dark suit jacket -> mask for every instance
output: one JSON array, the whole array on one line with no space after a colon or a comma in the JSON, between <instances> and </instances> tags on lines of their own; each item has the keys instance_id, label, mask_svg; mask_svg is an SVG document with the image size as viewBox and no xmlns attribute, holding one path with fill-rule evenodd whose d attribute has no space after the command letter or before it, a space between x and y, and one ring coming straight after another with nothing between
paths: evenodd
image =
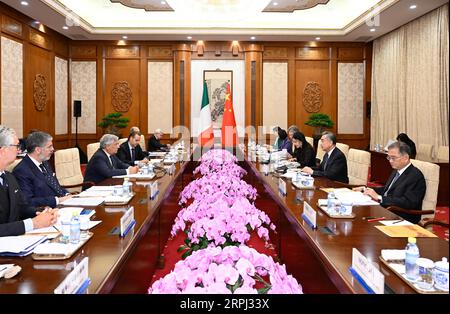
<instances>
[{"instance_id":1,"label":"dark suit jacket","mask_svg":"<svg viewBox=\"0 0 450 314\"><path fill-rule=\"evenodd\" d=\"M56 190L50 185L41 171L33 162L27 154L18 165L14 169L13 173L16 178L21 190L21 191L31 205L36 206L45 206L56 207L56 202L55 197L60 197L70 192L63 188L62 189L64 193L63 195L58 195ZM47 162L42 162L48 173L55 175L50 166Z\"/></svg>"},{"instance_id":2,"label":"dark suit jacket","mask_svg":"<svg viewBox=\"0 0 450 314\"><path fill-rule=\"evenodd\" d=\"M127 173L126 170L129 166L128 164L122 162L116 155L112 155L111 157L114 167L111 164L108 157L104 151L100 147L92 157L88 163L86 169L85 174L84 181L91 181L97 183L102 181L113 176L120 175L124 175Z\"/></svg>"},{"instance_id":3,"label":"dark suit jacket","mask_svg":"<svg viewBox=\"0 0 450 314\"><path fill-rule=\"evenodd\" d=\"M384 187L377 187L373 189L382 197L382 206L386 207L394 205L407 209L418 210L422 210L422 202L426 192L426 183L422 172L411 164L394 183L388 192L386 196L383 196L386 190L387 190L393 179L397 170L393 171L386 184ZM398 215L413 223L418 223L421 218L419 215L412 215L405 213L398 213Z\"/></svg>"},{"instance_id":4,"label":"dark suit jacket","mask_svg":"<svg viewBox=\"0 0 450 314\"><path fill-rule=\"evenodd\" d=\"M134 166L134 162L131 161L131 154L130 149L128 144L128 140L120 145L119 149L117 153L117 157L123 162L128 164L132 166ZM147 157L148 153L143 151L140 145L138 144L135 148L135 160L141 160Z\"/></svg>"},{"instance_id":5,"label":"dark suit jacket","mask_svg":"<svg viewBox=\"0 0 450 314\"><path fill-rule=\"evenodd\" d=\"M9 206L5 206L8 204L8 200L4 198L7 196L2 192L0 192L0 236L11 236L20 235L25 233L25 226L22 220L35 217L36 215L36 210L26 202L24 197L20 191L19 186L14 176L10 172L5 172L8 183L8 187L7 191L9 194Z\"/></svg>"},{"instance_id":6,"label":"dark suit jacket","mask_svg":"<svg viewBox=\"0 0 450 314\"><path fill-rule=\"evenodd\" d=\"M294 156L301 167L306 167L304 166L313 167L315 166L315 153L313 148L310 144L306 146L301 148L296 148L294 152Z\"/></svg>"},{"instance_id":7,"label":"dark suit jacket","mask_svg":"<svg viewBox=\"0 0 450 314\"><path fill-rule=\"evenodd\" d=\"M315 176L323 176L335 181L337 181L345 183L349 183L348 174L347 163L345 155L338 149L340 148L335 147L330 157L328 158L326 170L324 170L324 159L318 167L314 169L313 174Z\"/></svg>"},{"instance_id":8,"label":"dark suit jacket","mask_svg":"<svg viewBox=\"0 0 450 314\"><path fill-rule=\"evenodd\" d=\"M148 143L148 150L151 151L165 150L167 149L167 145L165 144L161 144L159 140L158 141L154 135L153 135L149 138Z\"/></svg>"}]
</instances>

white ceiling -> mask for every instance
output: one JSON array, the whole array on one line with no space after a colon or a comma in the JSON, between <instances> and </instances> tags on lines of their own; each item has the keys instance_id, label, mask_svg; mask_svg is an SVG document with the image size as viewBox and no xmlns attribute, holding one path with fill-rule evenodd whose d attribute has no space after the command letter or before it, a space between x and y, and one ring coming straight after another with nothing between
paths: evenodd
<instances>
[{"instance_id":1,"label":"white ceiling","mask_svg":"<svg viewBox=\"0 0 450 314\"><path fill-rule=\"evenodd\" d=\"M187 36L192 36L192 41L201 40L236 40L249 41L251 36L256 36L255 41L311 41L318 37L323 41L370 41L448 2L447 0L329 0L328 2L321 0L165 0L164 6L170 5L173 11L153 11L125 6L119 2L141 5L147 3L153 6L161 1L145 0L28 0L29 6L22 6L20 0L0 0L3 2L30 17L73 39L106 40L119 40L126 34L129 40L187 40ZM308 9L291 11L296 4L315 5ZM293 12L264 12L275 7L281 11L285 9ZM413 4L418 6L413 10L408 8ZM275 1L279 4L274 6Z\"/></svg>"}]
</instances>

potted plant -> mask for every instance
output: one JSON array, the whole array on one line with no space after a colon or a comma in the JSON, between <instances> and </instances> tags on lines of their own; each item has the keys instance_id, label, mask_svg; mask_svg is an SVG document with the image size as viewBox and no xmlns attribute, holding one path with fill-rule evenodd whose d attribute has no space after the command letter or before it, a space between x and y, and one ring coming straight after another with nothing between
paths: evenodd
<instances>
[{"instance_id":1,"label":"potted plant","mask_svg":"<svg viewBox=\"0 0 450 314\"><path fill-rule=\"evenodd\" d=\"M333 127L334 123L328 115L323 113L314 113L309 116L309 120L305 122L305 124L310 126L315 127L313 137L316 138L320 138L324 128L329 128Z\"/></svg>"},{"instance_id":2,"label":"potted plant","mask_svg":"<svg viewBox=\"0 0 450 314\"><path fill-rule=\"evenodd\" d=\"M117 137L121 137L121 133L119 129L127 127L130 118L122 117L122 114L118 112L113 112L115 113L110 113L106 115L102 118L102 122L98 123L98 126L102 127L104 130L104 134L113 134L119 136Z\"/></svg>"}]
</instances>

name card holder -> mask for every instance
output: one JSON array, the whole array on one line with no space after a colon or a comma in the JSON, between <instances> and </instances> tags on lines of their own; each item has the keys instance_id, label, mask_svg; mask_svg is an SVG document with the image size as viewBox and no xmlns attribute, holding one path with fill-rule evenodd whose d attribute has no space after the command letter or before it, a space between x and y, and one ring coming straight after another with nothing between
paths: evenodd
<instances>
[{"instance_id":1,"label":"name card holder","mask_svg":"<svg viewBox=\"0 0 450 314\"><path fill-rule=\"evenodd\" d=\"M268 175L270 171L269 166L268 164L261 164L261 171L265 176L269 176Z\"/></svg>"},{"instance_id":2,"label":"name card holder","mask_svg":"<svg viewBox=\"0 0 450 314\"><path fill-rule=\"evenodd\" d=\"M159 193L159 188L158 181L154 181L154 182L150 184L150 199L153 200L154 200Z\"/></svg>"},{"instance_id":3,"label":"name card holder","mask_svg":"<svg viewBox=\"0 0 450 314\"><path fill-rule=\"evenodd\" d=\"M384 275L363 255L355 248L353 248L352 253L352 266L348 268L350 272L358 281L369 294L384 294Z\"/></svg>"},{"instance_id":4,"label":"name card holder","mask_svg":"<svg viewBox=\"0 0 450 314\"><path fill-rule=\"evenodd\" d=\"M134 208L135 207L131 206L126 211L120 219L120 237L125 237L131 229L135 224L134 213Z\"/></svg>"},{"instance_id":5,"label":"name card holder","mask_svg":"<svg viewBox=\"0 0 450 314\"><path fill-rule=\"evenodd\" d=\"M91 282L89 277L88 264L88 257L86 257L78 264L74 268L54 291L55 294L82 294L86 293L87 289Z\"/></svg>"},{"instance_id":6,"label":"name card holder","mask_svg":"<svg viewBox=\"0 0 450 314\"><path fill-rule=\"evenodd\" d=\"M283 179L279 178L279 192L284 196L288 195L287 194L286 186L286 182Z\"/></svg>"},{"instance_id":7,"label":"name card holder","mask_svg":"<svg viewBox=\"0 0 450 314\"><path fill-rule=\"evenodd\" d=\"M312 229L316 229L317 227L316 219L317 213L307 202L304 202L303 205L303 212L301 216L304 220Z\"/></svg>"}]
</instances>

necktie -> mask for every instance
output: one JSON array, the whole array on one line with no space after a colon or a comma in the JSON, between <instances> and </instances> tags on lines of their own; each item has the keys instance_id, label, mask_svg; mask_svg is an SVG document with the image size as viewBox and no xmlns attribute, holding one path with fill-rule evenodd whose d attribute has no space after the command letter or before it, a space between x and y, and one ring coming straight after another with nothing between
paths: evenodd
<instances>
[{"instance_id":1,"label":"necktie","mask_svg":"<svg viewBox=\"0 0 450 314\"><path fill-rule=\"evenodd\" d=\"M391 183L388 188L383 195L384 196L386 196L388 192L391 188L397 179L398 179L400 175L401 174L397 171L392 181L391 182Z\"/></svg>"},{"instance_id":2,"label":"necktie","mask_svg":"<svg viewBox=\"0 0 450 314\"><path fill-rule=\"evenodd\" d=\"M109 156L109 159L112 167L114 170L115 166L114 165L112 156Z\"/></svg>"},{"instance_id":3,"label":"necktie","mask_svg":"<svg viewBox=\"0 0 450 314\"><path fill-rule=\"evenodd\" d=\"M134 162L135 160L135 148L132 148L131 151L131 161Z\"/></svg>"},{"instance_id":4,"label":"necktie","mask_svg":"<svg viewBox=\"0 0 450 314\"><path fill-rule=\"evenodd\" d=\"M2 180L1 185L3 188L7 188L8 187L8 183L6 178L6 174L4 173L3 172L0 176L0 177Z\"/></svg>"},{"instance_id":5,"label":"necktie","mask_svg":"<svg viewBox=\"0 0 450 314\"><path fill-rule=\"evenodd\" d=\"M47 182L52 188L56 193L58 197L64 196L66 194L65 192L60 185L55 176L53 176L53 174L47 171L46 167L41 163L39 166L39 167L44 175Z\"/></svg>"},{"instance_id":6,"label":"necktie","mask_svg":"<svg viewBox=\"0 0 450 314\"><path fill-rule=\"evenodd\" d=\"M323 170L326 170L327 164L329 158L329 154L327 153L326 153L323 158Z\"/></svg>"}]
</instances>

